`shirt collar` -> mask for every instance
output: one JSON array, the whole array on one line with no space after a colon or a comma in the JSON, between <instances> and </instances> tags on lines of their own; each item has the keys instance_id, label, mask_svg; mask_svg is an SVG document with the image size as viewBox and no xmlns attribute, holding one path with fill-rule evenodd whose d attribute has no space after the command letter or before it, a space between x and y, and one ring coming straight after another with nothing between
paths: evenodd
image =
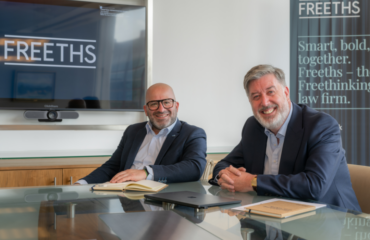
<instances>
[{"instance_id":1,"label":"shirt collar","mask_svg":"<svg viewBox=\"0 0 370 240\"><path fill-rule=\"evenodd\" d=\"M172 130L176 124L178 120L177 117L175 121L175 122L169 126L163 129L162 128L158 134L159 135L168 135ZM152 129L152 124L149 120L146 125L147 134L150 133L154 134L155 135L156 135Z\"/></svg>"},{"instance_id":2,"label":"shirt collar","mask_svg":"<svg viewBox=\"0 0 370 240\"><path fill-rule=\"evenodd\" d=\"M275 135L279 136L277 135L285 137L286 131L287 131L287 127L290 121L293 109L293 105L291 102L291 106L289 114L287 118L282 126L279 130L277 134ZM269 129L265 128L265 133L267 136L272 133Z\"/></svg>"}]
</instances>

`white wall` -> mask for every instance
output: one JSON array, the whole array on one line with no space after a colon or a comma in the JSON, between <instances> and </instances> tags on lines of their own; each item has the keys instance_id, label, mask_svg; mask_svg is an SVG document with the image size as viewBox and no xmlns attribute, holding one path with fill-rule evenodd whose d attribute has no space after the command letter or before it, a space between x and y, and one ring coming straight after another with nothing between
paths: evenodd
<instances>
[{"instance_id":1,"label":"white wall","mask_svg":"<svg viewBox=\"0 0 370 240\"><path fill-rule=\"evenodd\" d=\"M52 131L48 130L40 131L24 131L0 131L0 158L27 157L69 156L83 156L106 155L111 155L117 146L122 136L122 131L93 131L89 130L79 131L66 131L60 130ZM115 125L130 124L136 122L144 121L144 114L139 112L135 113L117 112L101 112L79 111L80 117L76 120L65 120L61 123L40 123L36 120L28 120L23 117L23 111L13 110L15 111L0 111L0 125L10 124L15 125L108 125Z\"/></svg>"},{"instance_id":2,"label":"white wall","mask_svg":"<svg viewBox=\"0 0 370 240\"><path fill-rule=\"evenodd\" d=\"M179 119L203 128L208 134L208 152L221 152L230 151L240 140L241 129L246 119L253 114L242 85L244 75L252 66L263 63L273 64L283 69L289 82L289 0L152 0L154 2L153 82L163 82L172 86L180 103ZM123 133L118 131L0 131L0 158L9 157L21 157L97 155L110 155L117 145ZM62 124L78 125L129 124L141 121L144 115L137 113L103 112L81 112L79 120L64 120ZM38 121L24 120L22 111L0 111L0 125L14 124L19 125L29 124L38 125Z\"/></svg>"},{"instance_id":3,"label":"white wall","mask_svg":"<svg viewBox=\"0 0 370 240\"><path fill-rule=\"evenodd\" d=\"M208 137L208 152L218 152L229 151L240 141L241 131L246 119L253 114L243 87L243 78L247 71L252 67L259 64L270 64L283 68L289 80L289 0L283 0L185 0L154 0L154 43L153 76L154 82L164 82L169 84L174 88L177 99L180 103L179 115L180 119L203 128L206 132Z\"/></svg>"}]
</instances>

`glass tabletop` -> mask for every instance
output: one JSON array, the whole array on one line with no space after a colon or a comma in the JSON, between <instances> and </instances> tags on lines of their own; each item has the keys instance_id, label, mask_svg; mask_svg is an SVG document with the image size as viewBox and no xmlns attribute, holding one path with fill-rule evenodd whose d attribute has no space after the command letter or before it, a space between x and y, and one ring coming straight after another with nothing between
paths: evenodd
<instances>
[{"instance_id":1,"label":"glass tabletop","mask_svg":"<svg viewBox=\"0 0 370 240\"><path fill-rule=\"evenodd\" d=\"M142 192L114 192L90 191L92 185L70 186L60 186L29 188L6 188L0 189L0 239L128 239L128 232L141 233L133 239L158 239L153 232L162 232L166 230L166 239L258 239L354 239L359 240L370 239L370 220L368 215L329 205L312 212L284 219L275 219L233 210L231 208L270 199L273 197L258 196L254 193L232 193L210 185L204 181L171 184L160 192L190 191L241 200L241 204L228 205L217 207L212 207L201 211L189 207L177 206L172 209L164 209L161 203L145 200Z\"/></svg>"}]
</instances>

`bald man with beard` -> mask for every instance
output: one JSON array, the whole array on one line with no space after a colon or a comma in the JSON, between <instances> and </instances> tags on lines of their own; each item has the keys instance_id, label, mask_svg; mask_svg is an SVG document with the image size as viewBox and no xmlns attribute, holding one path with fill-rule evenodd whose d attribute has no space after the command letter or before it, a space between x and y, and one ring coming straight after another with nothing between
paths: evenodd
<instances>
[{"instance_id":1,"label":"bald man with beard","mask_svg":"<svg viewBox=\"0 0 370 240\"><path fill-rule=\"evenodd\" d=\"M110 181L112 183L118 183L128 181L139 181L145 179L169 183L195 181L200 179L206 164L206 135L204 130L195 126L190 125L178 119L177 114L179 107L179 102L176 101L175 95L171 87L162 83L152 85L147 91L146 96L146 103L143 107L149 121L130 125L126 130L116 150L108 161L87 176L79 180L76 184L99 183Z\"/></svg>"}]
</instances>

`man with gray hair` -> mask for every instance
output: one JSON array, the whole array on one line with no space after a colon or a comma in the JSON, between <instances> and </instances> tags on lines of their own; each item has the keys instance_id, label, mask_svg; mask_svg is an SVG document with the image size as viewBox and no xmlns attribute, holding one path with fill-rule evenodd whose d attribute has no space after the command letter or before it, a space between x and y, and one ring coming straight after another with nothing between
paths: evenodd
<instances>
[{"instance_id":1,"label":"man with gray hair","mask_svg":"<svg viewBox=\"0 0 370 240\"><path fill-rule=\"evenodd\" d=\"M210 183L232 192L237 191L243 192L256 191L258 195L280 196L305 200L313 200L354 210L362 211L352 188L344 150L342 144L339 126L336 120L328 114L317 111L307 106L290 102L289 89L286 85L283 71L270 65L258 65L250 70L245 76L244 85L254 115L247 120L242 131L242 139L229 155L215 166L212 179Z\"/></svg>"}]
</instances>

